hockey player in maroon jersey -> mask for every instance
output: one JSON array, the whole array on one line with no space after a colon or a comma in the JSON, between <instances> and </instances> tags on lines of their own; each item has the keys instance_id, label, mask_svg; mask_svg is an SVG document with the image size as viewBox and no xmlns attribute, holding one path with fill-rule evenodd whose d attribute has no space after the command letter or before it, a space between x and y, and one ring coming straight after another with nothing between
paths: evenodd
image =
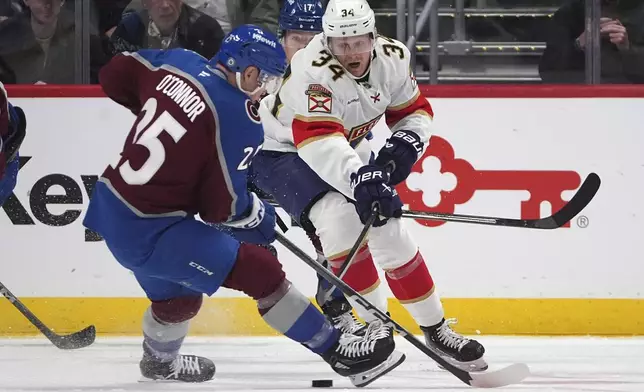
<instances>
[{"instance_id":1,"label":"hockey player in maroon jersey","mask_svg":"<svg viewBox=\"0 0 644 392\"><path fill-rule=\"evenodd\" d=\"M375 333L358 336L340 333L287 279L277 258L262 246L275 240L275 210L246 189L249 163L262 147L264 133L254 103L262 94L278 91L286 66L286 57L276 37L262 29L245 25L234 29L225 39L217 56L211 61L184 49L164 51L146 50L118 55L100 71L100 83L108 96L138 116L127 138L119 159L107 168L97 183L84 220L86 226L102 235L109 249L120 264L131 270L152 303L143 316L144 352L139 368L145 378L200 382L210 380L216 371L213 362L203 357L178 354L191 320L199 311L204 293L211 296L222 286L241 291L256 300L260 315L273 328L322 357L339 375L348 376L356 386L367 385L393 368L399 357L392 344ZM197 213L203 221L224 226L226 230L195 220Z\"/></svg>"}]
</instances>

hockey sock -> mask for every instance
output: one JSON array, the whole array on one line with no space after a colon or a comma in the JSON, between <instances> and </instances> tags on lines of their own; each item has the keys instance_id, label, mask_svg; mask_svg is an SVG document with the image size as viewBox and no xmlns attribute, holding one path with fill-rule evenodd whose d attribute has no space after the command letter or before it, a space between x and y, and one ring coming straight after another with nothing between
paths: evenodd
<instances>
[{"instance_id":1,"label":"hockey sock","mask_svg":"<svg viewBox=\"0 0 644 392\"><path fill-rule=\"evenodd\" d=\"M288 281L284 281L275 292L257 301L259 312L267 324L291 339L302 344L317 354L322 354L334 345L339 339L340 333L311 302Z\"/></svg>"},{"instance_id":2,"label":"hockey sock","mask_svg":"<svg viewBox=\"0 0 644 392\"><path fill-rule=\"evenodd\" d=\"M386 271L386 278L393 294L399 301L409 312L418 324L422 326L430 326L435 325L441 322L444 316L444 311L438 295L435 291L434 283L422 256L419 251L410 261L400 267Z\"/></svg>"},{"instance_id":3,"label":"hockey sock","mask_svg":"<svg viewBox=\"0 0 644 392\"><path fill-rule=\"evenodd\" d=\"M383 312L387 312L387 300L380 289L380 280L370 250L366 244L357 252L352 263L347 270L342 280L366 299L377 307ZM374 321L375 317L359 304L349 298L349 301L361 318L368 322ZM337 275L348 255L344 254L342 255L333 257L330 261L333 271Z\"/></svg>"},{"instance_id":4,"label":"hockey sock","mask_svg":"<svg viewBox=\"0 0 644 392\"><path fill-rule=\"evenodd\" d=\"M188 320L177 323L165 323L158 320L154 317L151 307L146 310L143 319L144 347L146 352L164 362L174 360L178 354L184 339L188 332L189 324Z\"/></svg>"}]
</instances>

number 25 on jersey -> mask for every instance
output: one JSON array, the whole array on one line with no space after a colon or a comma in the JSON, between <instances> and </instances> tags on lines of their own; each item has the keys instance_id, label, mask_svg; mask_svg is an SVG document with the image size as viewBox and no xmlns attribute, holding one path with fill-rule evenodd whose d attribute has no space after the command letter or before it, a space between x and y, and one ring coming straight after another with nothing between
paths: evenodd
<instances>
[{"instance_id":1,"label":"number 25 on jersey","mask_svg":"<svg viewBox=\"0 0 644 392\"><path fill-rule=\"evenodd\" d=\"M164 111L155 119L157 112L157 100L154 98L149 98L146 102L142 109L145 114L137 126L132 142L142 146L148 150L149 154L148 158L139 169L133 169L130 164L129 160L125 160L118 169L121 176L126 183L130 185L143 185L149 182L162 166L166 158L166 151L164 145L159 139L160 134L165 131L170 135L176 144L188 131L168 112ZM118 162L111 166L116 169Z\"/></svg>"}]
</instances>

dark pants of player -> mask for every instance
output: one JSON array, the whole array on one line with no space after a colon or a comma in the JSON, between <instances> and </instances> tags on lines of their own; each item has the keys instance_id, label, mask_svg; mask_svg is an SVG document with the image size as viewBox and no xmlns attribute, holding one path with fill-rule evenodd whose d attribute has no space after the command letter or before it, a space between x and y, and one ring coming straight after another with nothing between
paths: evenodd
<instances>
[{"instance_id":1,"label":"dark pants of player","mask_svg":"<svg viewBox=\"0 0 644 392\"><path fill-rule=\"evenodd\" d=\"M252 170L252 176L254 184L265 192L272 195L282 208L290 214L306 232L316 232L308 217L308 213L314 204L318 201L329 191L334 191L334 188L321 179L296 153L288 153L272 151L262 151L253 159ZM318 274L318 294L322 291L327 291L331 285ZM332 294L331 298L344 298L342 292L336 288Z\"/></svg>"},{"instance_id":2,"label":"dark pants of player","mask_svg":"<svg viewBox=\"0 0 644 392\"><path fill-rule=\"evenodd\" d=\"M15 156L17 157L6 165L4 174L0 180L0 206L2 206L6 200L11 194L16 186L18 173L19 169L19 157Z\"/></svg>"}]
</instances>

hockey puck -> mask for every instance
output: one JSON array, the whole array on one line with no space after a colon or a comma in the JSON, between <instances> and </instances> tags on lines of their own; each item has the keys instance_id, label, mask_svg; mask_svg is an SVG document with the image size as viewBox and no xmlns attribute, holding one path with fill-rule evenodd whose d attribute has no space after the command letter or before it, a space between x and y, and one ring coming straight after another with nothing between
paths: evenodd
<instances>
[{"instance_id":1,"label":"hockey puck","mask_svg":"<svg viewBox=\"0 0 644 392\"><path fill-rule=\"evenodd\" d=\"M312 387L323 388L328 388L333 386L333 382L334 381L326 379L328 380L313 380L312 383Z\"/></svg>"}]
</instances>

